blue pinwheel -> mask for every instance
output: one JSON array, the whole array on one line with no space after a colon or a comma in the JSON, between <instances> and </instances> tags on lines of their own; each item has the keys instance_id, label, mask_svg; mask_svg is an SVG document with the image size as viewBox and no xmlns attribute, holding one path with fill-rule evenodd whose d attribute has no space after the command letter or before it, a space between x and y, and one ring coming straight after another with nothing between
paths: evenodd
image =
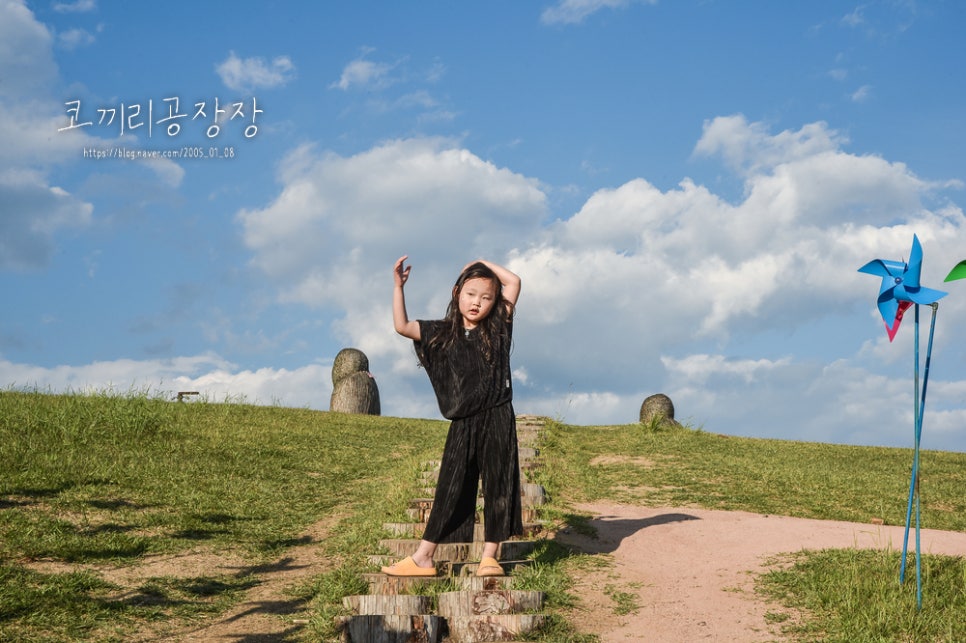
<instances>
[{"instance_id":1,"label":"blue pinwheel","mask_svg":"<svg viewBox=\"0 0 966 643\"><path fill-rule=\"evenodd\" d=\"M883 277L877 301L877 306L884 322L891 342L897 332L904 313L911 306L915 306L914 367L914 453L908 500L902 556L900 566L900 583L904 583L909 533L913 506L915 505L917 604L920 609L922 604L922 590L920 544L920 516L919 471L920 447L923 417L938 301L948 293L920 286L923 253L918 237L914 234L912 248L908 263L876 259L864 265L859 271ZM919 305L931 305L932 315L921 392L919 374Z\"/></svg>"},{"instance_id":2,"label":"blue pinwheel","mask_svg":"<svg viewBox=\"0 0 966 643\"><path fill-rule=\"evenodd\" d=\"M860 268L859 272L881 276L882 280L877 305L886 327L890 342L894 339L905 311L913 304L931 305L948 293L920 286L923 253L918 237L914 235L912 248L908 262L877 259L869 262Z\"/></svg>"}]
</instances>

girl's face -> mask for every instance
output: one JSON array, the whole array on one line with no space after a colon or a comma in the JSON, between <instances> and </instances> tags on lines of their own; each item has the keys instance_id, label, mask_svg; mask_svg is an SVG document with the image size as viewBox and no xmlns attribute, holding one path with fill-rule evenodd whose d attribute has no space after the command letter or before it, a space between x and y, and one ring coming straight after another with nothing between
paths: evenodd
<instances>
[{"instance_id":1,"label":"girl's face","mask_svg":"<svg viewBox=\"0 0 966 643\"><path fill-rule=\"evenodd\" d=\"M465 281L459 293L459 311L463 318L465 328L475 328L479 322L487 317L495 304L497 287L493 280L486 278L473 278Z\"/></svg>"}]
</instances>

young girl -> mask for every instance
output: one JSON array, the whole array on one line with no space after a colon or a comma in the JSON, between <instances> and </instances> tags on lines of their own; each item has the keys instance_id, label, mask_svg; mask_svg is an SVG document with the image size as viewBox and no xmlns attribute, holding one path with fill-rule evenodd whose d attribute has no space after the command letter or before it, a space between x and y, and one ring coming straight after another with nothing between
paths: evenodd
<instances>
[{"instance_id":1,"label":"young girl","mask_svg":"<svg viewBox=\"0 0 966 643\"><path fill-rule=\"evenodd\" d=\"M436 576L433 558L438 543L472 542L479 482L482 477L484 501L484 546L477 575L495 577L504 573L496 558L498 543L522 532L521 498L515 416L512 406L510 359L513 315L521 284L520 278L504 267L482 260L466 265L455 284L444 320L409 320L403 291L412 267L403 265L408 256L402 256L394 266L393 318L396 332L414 341L415 351L432 384L442 415L451 422L443 453L434 502L420 545L413 555L381 570L392 576Z\"/></svg>"}]
</instances>

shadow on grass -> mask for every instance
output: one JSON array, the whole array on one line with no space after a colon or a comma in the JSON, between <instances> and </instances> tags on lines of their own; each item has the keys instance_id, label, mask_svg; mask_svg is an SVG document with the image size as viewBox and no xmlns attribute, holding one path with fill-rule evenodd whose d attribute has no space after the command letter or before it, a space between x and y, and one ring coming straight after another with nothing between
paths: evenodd
<instances>
[{"instance_id":1,"label":"shadow on grass","mask_svg":"<svg viewBox=\"0 0 966 643\"><path fill-rule=\"evenodd\" d=\"M249 518L245 518L223 513L207 513L188 516L184 522L184 526L179 530L171 532L170 536L177 539L200 541L213 539L219 536L224 536L231 533L230 526L234 523L253 520Z\"/></svg>"},{"instance_id":2,"label":"shadow on grass","mask_svg":"<svg viewBox=\"0 0 966 643\"><path fill-rule=\"evenodd\" d=\"M132 502L127 500L119 499L102 500L96 499L87 501L88 505L97 509L112 511L115 511L122 508L139 509L146 509L151 506Z\"/></svg>"},{"instance_id":3,"label":"shadow on grass","mask_svg":"<svg viewBox=\"0 0 966 643\"><path fill-rule=\"evenodd\" d=\"M100 547L88 547L75 542L76 546L66 545L59 549L56 556L67 563L79 563L103 560L139 558L148 552L150 548L148 542L144 539L138 538L119 543L115 542L106 543Z\"/></svg>"},{"instance_id":4,"label":"shadow on grass","mask_svg":"<svg viewBox=\"0 0 966 643\"><path fill-rule=\"evenodd\" d=\"M299 570L309 567L309 565L293 565L295 559L291 557L286 557L270 563L234 568L238 570L234 575L239 578L256 574L279 573Z\"/></svg>"},{"instance_id":5,"label":"shadow on grass","mask_svg":"<svg viewBox=\"0 0 966 643\"><path fill-rule=\"evenodd\" d=\"M37 504L42 500L56 497L65 491L77 486L77 483L67 482L54 486L30 488L14 488L2 494L7 497L0 498L0 509L29 506Z\"/></svg>"},{"instance_id":6,"label":"shadow on grass","mask_svg":"<svg viewBox=\"0 0 966 643\"><path fill-rule=\"evenodd\" d=\"M196 604L200 602L207 602L221 596L248 590L259 584L257 579L249 577L224 577L201 576L197 577L181 578L160 577L147 580L137 589L104 601L104 605L115 606L125 605L134 606L173 607Z\"/></svg>"}]
</instances>

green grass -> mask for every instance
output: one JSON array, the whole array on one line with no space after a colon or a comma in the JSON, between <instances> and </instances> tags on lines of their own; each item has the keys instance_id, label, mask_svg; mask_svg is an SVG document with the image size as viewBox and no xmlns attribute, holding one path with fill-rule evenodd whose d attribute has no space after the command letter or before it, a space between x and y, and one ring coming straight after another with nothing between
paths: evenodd
<instances>
[{"instance_id":1,"label":"green grass","mask_svg":"<svg viewBox=\"0 0 966 643\"><path fill-rule=\"evenodd\" d=\"M922 567L923 592L921 610L917 605L915 571L910 564L903 585L897 581L897 571L900 567L900 553L893 551L845 549L788 554L773 560L770 571L758 580L759 591L789 608L793 615L783 631L803 639L845 643L864 641L966 641L966 562L963 558L931 555L923 556Z\"/></svg>"},{"instance_id":2,"label":"green grass","mask_svg":"<svg viewBox=\"0 0 966 643\"><path fill-rule=\"evenodd\" d=\"M117 627L146 620L180 620L223 607L237 594L238 585L216 577L194 579L185 590L157 578L136 592L173 596L133 606L111 596L118 589L93 572L49 573L32 571L37 562L116 566L135 565L151 554L171 554L201 547L251 558L253 565L274 559L297 541L306 526L330 517L334 524L325 548L342 557L344 570L360 569L388 517L403 520L407 487L396 484L399 479L411 479L418 463L439 455L445 435L445 423L230 404L173 403L143 395L45 395L12 391L0 393L0 623L0 640L115 640ZM58 608L36 597L47 596Z\"/></svg>"},{"instance_id":3,"label":"green grass","mask_svg":"<svg viewBox=\"0 0 966 643\"><path fill-rule=\"evenodd\" d=\"M888 525L904 525L912 457L911 449L878 448L734 437L683 428L646 430L641 425L578 427L555 424L542 443L548 468L546 484L568 503L607 499L650 506L693 506L809 518L867 522L878 518ZM921 455L922 524L935 529L966 531L966 453L923 451Z\"/></svg>"},{"instance_id":4,"label":"green grass","mask_svg":"<svg viewBox=\"0 0 966 643\"><path fill-rule=\"evenodd\" d=\"M331 617L342 612L341 597L367 591L360 574L371 569L365 555L377 552L383 523L405 521L405 507L419 485L418 472L424 462L439 457L447 426L443 422L349 415L231 403L174 403L143 394L51 395L7 390L0 393L0 641L122 641L165 634L225 610L256 580L251 574L215 575L202 571L188 578L150 577L122 584L105 570L134 568L153 555L202 550L249 559L251 569L282 556L313 523L329 524L328 536L318 544L319 555L333 562L332 571L291 588L289 599L310 621L301 633L305 640L335 640ZM574 427L551 422L540 446L544 466L534 475L551 493L545 516L582 532L590 530L586 517L573 514L572 503L605 499L647 505L732 509L815 518L904 525L911 451L725 437L702 431L642 426ZM802 640L966 640L959 624L966 623L964 559L923 556L927 584L922 612L914 609L915 593L897 586L895 554L845 551L805 552L779 562L760 580L761 591L775 602L769 618ZM547 591L548 624L535 640L589 642L596 637L576 634L566 619L580 605L570 579L583 571L608 563L605 558L576 554L547 539L535 551L533 565L516 575L519 588ZM922 455L922 525L929 528L966 531L966 454L925 451ZM606 587L616 616L637 610L632 589L615 580Z\"/></svg>"}]
</instances>

